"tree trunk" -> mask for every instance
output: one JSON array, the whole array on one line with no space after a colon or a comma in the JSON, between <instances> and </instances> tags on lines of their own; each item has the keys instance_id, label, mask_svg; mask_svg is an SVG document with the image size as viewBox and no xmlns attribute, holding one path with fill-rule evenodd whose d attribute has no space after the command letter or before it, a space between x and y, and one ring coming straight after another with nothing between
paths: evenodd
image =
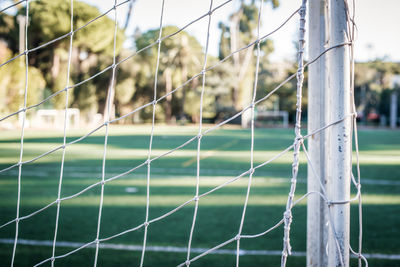
<instances>
[{"instance_id":1,"label":"tree trunk","mask_svg":"<svg viewBox=\"0 0 400 267\"><path fill-rule=\"evenodd\" d=\"M166 97L166 101L165 114L166 123L170 123L171 122L172 112L172 94L171 94ZM165 79L166 93L167 94L169 94L172 90L172 75L171 70L170 68L166 68L164 72Z\"/></svg>"},{"instance_id":2,"label":"tree trunk","mask_svg":"<svg viewBox=\"0 0 400 267\"><path fill-rule=\"evenodd\" d=\"M236 51L238 46L238 41L239 23L242 12L239 11L239 12L232 15L231 19L231 23L229 28L230 34L230 47L231 53ZM238 78L238 80L234 85L232 95L232 101L235 108L237 111L237 105L239 98L239 85L240 81ZM234 55L233 53L233 64L235 76L239 74L240 70L240 57L239 53L235 53Z\"/></svg>"},{"instance_id":3,"label":"tree trunk","mask_svg":"<svg viewBox=\"0 0 400 267\"><path fill-rule=\"evenodd\" d=\"M234 53L233 58L234 72L237 78L237 82L234 85L232 95L232 100L234 107L236 111L243 109L244 105L245 99L240 99L241 94L239 90L244 90L247 88L242 88L243 85L242 82L246 74L252 58L254 47L253 45L246 50L244 57L240 57L240 53ZM237 51L240 44L240 39L239 32L240 34L239 26L240 20L243 15L243 10L241 7L238 12L232 15L231 20L231 24L229 29L230 33L230 37L231 53Z\"/></svg>"},{"instance_id":4,"label":"tree trunk","mask_svg":"<svg viewBox=\"0 0 400 267\"><path fill-rule=\"evenodd\" d=\"M53 56L53 63L51 69L51 75L53 79L53 80L58 76L60 69L60 60L61 62L60 56L56 51Z\"/></svg>"},{"instance_id":5,"label":"tree trunk","mask_svg":"<svg viewBox=\"0 0 400 267\"><path fill-rule=\"evenodd\" d=\"M105 119L107 115L108 117L107 110L107 102L109 97L111 98L110 101L111 108L110 109L109 119L113 119L115 118L115 114L116 108L114 102L116 85L117 79L116 80L118 67L115 70L115 80L113 84L112 85L112 80L113 78L111 73L111 75L109 83L109 87L113 86L107 91L107 96L105 105L104 110L104 117ZM127 15L122 29L124 32L127 28L129 24L130 18L133 8L133 6L136 0L131 0L127 11ZM120 59L120 55L117 55L115 61L117 63L118 63Z\"/></svg>"},{"instance_id":6,"label":"tree trunk","mask_svg":"<svg viewBox=\"0 0 400 267\"><path fill-rule=\"evenodd\" d=\"M182 99L180 115L181 119L183 119L184 115L184 106L186 95L186 90L183 89L182 92ZM187 79L187 66L188 65L184 64L182 66L182 83L185 83Z\"/></svg>"}]
</instances>

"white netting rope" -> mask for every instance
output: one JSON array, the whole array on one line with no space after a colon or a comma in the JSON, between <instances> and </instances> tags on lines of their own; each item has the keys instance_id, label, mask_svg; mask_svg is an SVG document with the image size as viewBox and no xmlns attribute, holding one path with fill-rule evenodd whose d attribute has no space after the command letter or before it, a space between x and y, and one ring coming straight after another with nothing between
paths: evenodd
<instances>
[{"instance_id":1,"label":"white netting rope","mask_svg":"<svg viewBox=\"0 0 400 267\"><path fill-rule=\"evenodd\" d=\"M25 77L24 100L22 117L21 134L20 151L18 167L18 184L16 216L15 223L16 221L15 232L15 236L12 255L11 264L13 266L15 258L19 231L20 206L21 192L21 183L22 167L22 163L24 147L24 135L26 119L26 113L27 99L28 91L29 63L28 52L25 55ZM29 11L29 4L28 0L26 0L25 28L25 51L29 50L28 49L28 38L27 40L28 33Z\"/></svg>"},{"instance_id":2,"label":"white netting rope","mask_svg":"<svg viewBox=\"0 0 400 267\"><path fill-rule=\"evenodd\" d=\"M203 105L203 101L205 89L206 79L206 71L209 45L210 29L212 14L213 0L210 0L210 6L209 10L207 31L206 40L206 45L205 49L203 65L201 73L202 73L202 83L200 99L199 120L199 129L197 138L198 142L197 144L196 161L196 185L194 201L195 201L195 205L188 243L188 248L186 260L185 264L188 266L190 265L190 260L191 248L194 230L196 223L197 214L198 210L199 202L200 175L200 156L202 135Z\"/></svg>"},{"instance_id":3,"label":"white netting rope","mask_svg":"<svg viewBox=\"0 0 400 267\"><path fill-rule=\"evenodd\" d=\"M116 42L118 26L117 19L117 0L114 0L113 11L114 9L114 26L113 49L113 56L112 73L111 82L108 89L108 97L106 105L107 109L104 120L105 122L105 132L103 153L102 162L101 188L99 209L96 235L95 244L96 246L94 262L94 266L97 266L99 249L99 238L100 234L102 213L103 207L104 197L106 165L107 149L109 133L109 128L110 112L112 104L111 101L111 96L113 93L116 81Z\"/></svg>"},{"instance_id":4,"label":"white netting rope","mask_svg":"<svg viewBox=\"0 0 400 267\"><path fill-rule=\"evenodd\" d=\"M66 139L67 135L68 111L69 95L68 88L65 92L65 107L64 111L63 142L62 155L60 173L58 188L57 199L57 206L54 235L52 249L52 255L51 266L54 267L54 261L56 246L59 222L61 201L60 200L62 187L65 157L66 151ZM73 35L74 37L73 30L73 0L70 0L70 18L71 22L70 27L70 39L68 53L68 62L66 78L66 85L65 89L69 87L70 80L70 76L72 53Z\"/></svg>"},{"instance_id":5,"label":"white netting rope","mask_svg":"<svg viewBox=\"0 0 400 267\"><path fill-rule=\"evenodd\" d=\"M250 158L250 162L249 177L246 194L245 201L243 208L242 215L239 228L238 233L235 238L237 244L236 249L236 266L239 267L240 247L240 240L243 228L250 192L254 170L254 126L255 116L254 112L257 89L258 79L260 60L260 42L257 42L257 55L255 72L255 76L253 88L251 104L250 103L251 120L250 124L251 130L251 137ZM261 20L262 8L264 1L262 0L260 4L258 12L257 31L257 40L260 36L260 28Z\"/></svg>"},{"instance_id":6,"label":"white netting rope","mask_svg":"<svg viewBox=\"0 0 400 267\"><path fill-rule=\"evenodd\" d=\"M173 33L162 37L164 0L161 8L159 37L157 41L152 43L117 62L116 61L117 8L131 1L127 0L118 4L116 0L112 8L78 28L73 29L73 0L70 5L71 13L71 31L66 34L33 48L29 49L27 39L29 15L29 0L22 0L2 9L0 13L4 12L12 7L25 2L26 6L25 27L25 48L24 52L0 64L0 68L18 58L25 55L25 85L24 108L0 118L0 122L18 114L22 113L21 139L20 156L19 162L1 170L1 174L18 166L18 189L16 218L1 225L0 229L15 222L16 227L11 266L14 264L18 240L19 222L36 215L56 204L57 209L53 244L51 257L42 261L34 266L38 266L50 261L53 266L55 260L66 257L84 248L92 245L96 245L95 264L97 264L99 244L134 231L144 228L143 246L140 266L142 266L146 249L147 230L149 225L165 218L193 202L195 205L188 243L187 260L178 266L188 266L194 261L232 242L237 242L237 254L236 265L239 266L240 244L240 238L248 239L261 237L284 224L284 236L281 266L285 266L287 257L291 253L290 240L290 227L292 219L291 211L294 206L311 194L317 194L329 205L338 204L346 204L353 201L358 201L359 209L359 244L357 253L350 246L350 252L354 254L367 265L367 261L361 253L362 232L361 191L358 152L358 144L355 120L354 91L352 95L353 101L352 113L345 116L341 119L330 123L308 135L302 136L300 126L301 118L302 88L304 76L304 68L313 63L321 56L333 49L344 46L350 46L351 55L352 73L354 66L353 51L354 29L354 13L351 18L348 10L348 42L331 46L306 64L303 64L306 0L302 0L302 5L272 32L260 37L260 24L263 1L260 2L257 31L257 39L233 52L212 66L207 67L208 46L210 31L211 14L233 0L227 1L214 8L211 0L209 11ZM112 79L109 91L113 90L115 81L115 72L118 65L157 44L158 46L157 63L155 72L154 95L153 101L139 107L127 114L110 120L111 96L107 100L107 115L105 122L81 137L70 142L66 142L68 96L68 90L83 84L111 69L112 73ZM348 200L332 200L328 199L322 185L321 191L309 192L296 200L294 199L298 169L300 148L302 148L312 171L315 173L311 160L304 145L304 140L312 135L320 132L347 119L352 119L354 128L357 169L357 182L352 174L353 183L357 190L357 196ZM257 57L252 102L233 116L206 130L202 129L202 109L206 78L206 73L215 68L236 54L255 45L257 46ZM203 136L217 129L241 115L250 109L251 115L251 135L250 166L248 170L202 194L199 194L201 140ZM240 224L238 234L230 239L190 259L191 246L200 199L238 180L249 174L247 191ZM270 163L284 155L292 149L294 150L293 158L291 186L283 218L273 226L258 234L242 234L247 204L250 193L252 177L256 170ZM254 166L254 109L256 105L267 99L280 88L296 76L297 78L297 91L295 135L294 143L281 152L258 165ZM168 155L195 141L197 141L196 191L195 196L168 212L158 217L149 220L149 203L151 165L153 161ZM182 88L198 77L202 77L202 88L200 100L200 112L199 133L182 144L160 155L152 157L151 151L155 125L155 115L156 105L161 101ZM181 32L194 23L208 16L207 41L205 51L203 67L201 71L167 94L157 98L157 79L160 56L160 49L162 41ZM146 207L146 217L143 223L127 230L105 238L100 238L101 217L105 184L133 172L142 166L147 166ZM108 126L149 106L153 106L153 113L149 147L147 160L127 171L106 179L105 172L108 132ZM268 37L279 30L298 13L300 14L300 29L298 63L297 73L293 74L263 97L256 101L256 93L258 78L260 55L260 45ZM88 78L73 85L69 85L72 46L74 34L78 31L113 11L115 24L114 33L113 64ZM97 186L101 186L101 190L96 239L62 255L55 256L61 202L78 196ZM27 107L28 69L28 54L48 46L67 37L70 37L68 59L67 82L66 87L58 91L36 104ZM54 148L32 159L23 161L23 149L26 114L28 110L39 106L62 93L66 93L63 145ZM106 131L105 135L101 181L95 183L72 195L61 198L61 190L65 155L67 147L83 140L104 127ZM61 169L59 179L57 199L45 206L25 216L20 216L20 201L22 165L33 162L55 152L62 149ZM330 213L329 218L331 230L335 232ZM349 6L345 0L347 11ZM340 248L337 247L341 258Z\"/></svg>"},{"instance_id":7,"label":"white netting rope","mask_svg":"<svg viewBox=\"0 0 400 267\"><path fill-rule=\"evenodd\" d=\"M140 263L140 267L142 267L144 262L144 258L147 240L147 235L149 223L150 194L150 186L151 164L151 156L155 124L155 119L157 92L158 73L160 60L160 54L162 41L161 36L162 38L162 30L165 1L162 0L159 29L159 34L157 42L158 42L157 57L155 75L154 88L153 90L154 94L153 98L152 117L152 122L150 138L149 144L148 157L146 162L147 164L147 171L146 194L146 212L145 216L144 229L143 246Z\"/></svg>"}]
</instances>

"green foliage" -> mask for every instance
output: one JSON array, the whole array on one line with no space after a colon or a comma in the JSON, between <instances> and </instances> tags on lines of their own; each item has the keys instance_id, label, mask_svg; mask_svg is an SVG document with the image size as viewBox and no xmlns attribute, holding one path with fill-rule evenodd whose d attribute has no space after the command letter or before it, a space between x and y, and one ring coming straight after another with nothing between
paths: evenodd
<instances>
[{"instance_id":1,"label":"green foliage","mask_svg":"<svg viewBox=\"0 0 400 267\"><path fill-rule=\"evenodd\" d=\"M355 69L355 86L358 87L365 85L367 86L372 90L379 92L386 88L390 88L391 84L391 79L394 74L400 74L400 64L392 62L386 62L379 60L369 62L365 63L357 63Z\"/></svg>"},{"instance_id":2,"label":"green foliage","mask_svg":"<svg viewBox=\"0 0 400 267\"><path fill-rule=\"evenodd\" d=\"M143 122L147 123L151 123L152 122L153 110L153 106L151 105L146 107L140 111L140 116ZM165 122L165 111L163 105L157 105L156 107L155 114L155 118L156 122Z\"/></svg>"},{"instance_id":3,"label":"green foliage","mask_svg":"<svg viewBox=\"0 0 400 267\"><path fill-rule=\"evenodd\" d=\"M199 121L200 105L201 87L199 87L194 90L189 90L191 91L187 92L186 97L184 104L184 110L186 114L190 116L191 120L196 123L200 122ZM216 115L216 106L215 95L208 94L204 94L203 99L203 118L214 118Z\"/></svg>"},{"instance_id":4,"label":"green foliage","mask_svg":"<svg viewBox=\"0 0 400 267\"><path fill-rule=\"evenodd\" d=\"M75 103L74 106L75 106L81 110L81 112L91 114L97 113L98 107L98 99L96 93L96 85L95 85L91 83L86 83L76 88L75 88L73 92L74 92Z\"/></svg>"},{"instance_id":5,"label":"green foliage","mask_svg":"<svg viewBox=\"0 0 400 267\"><path fill-rule=\"evenodd\" d=\"M114 33L114 21L106 16L103 16L97 19L101 14L97 8L80 1L75 1L73 13L73 29L81 28L74 35L74 40L73 45L87 51L94 53L106 53L112 57ZM70 4L68 1L58 0L44 0L40 1L35 1L30 4L30 18L31 22L30 31L33 34L27 38L32 39L38 42L47 42L70 32L71 25ZM123 32L118 28L117 35L117 42L116 53L118 54L122 46L124 39ZM85 25L95 18L95 21L86 26ZM65 45L70 42L64 42Z\"/></svg>"},{"instance_id":6,"label":"green foliage","mask_svg":"<svg viewBox=\"0 0 400 267\"><path fill-rule=\"evenodd\" d=\"M32 34L32 38L40 38L42 42L47 42L67 33L70 31L70 4L68 1L54 0L44 0L42 1L35 1L30 3L29 10L29 15L31 23L30 28L30 32L39 33L41 34L38 36ZM30 35L27 40L32 39ZM26 12L23 9L21 13Z\"/></svg>"},{"instance_id":7,"label":"green foliage","mask_svg":"<svg viewBox=\"0 0 400 267\"><path fill-rule=\"evenodd\" d=\"M134 79L133 79L129 78L131 79L126 79L116 85L116 90L115 95L116 93L116 99L119 103L123 105L126 104L131 101L131 99L135 92L135 83Z\"/></svg>"},{"instance_id":8,"label":"green foliage","mask_svg":"<svg viewBox=\"0 0 400 267\"><path fill-rule=\"evenodd\" d=\"M240 37L241 41L245 43L250 43L254 37L254 31L257 27L258 21L258 9L259 9L256 5L252 4L246 4L242 3L242 8L238 11L242 13L240 17L239 25Z\"/></svg>"},{"instance_id":9,"label":"green foliage","mask_svg":"<svg viewBox=\"0 0 400 267\"><path fill-rule=\"evenodd\" d=\"M25 60L22 56L19 60L15 60L4 66L0 70L0 92L0 112L3 116L16 111L24 107L24 99L26 83L26 71ZM41 71L31 66L28 69L27 105L27 106L35 104L42 99L45 83ZM3 47L4 54L0 60L2 62L11 57L11 51L8 49Z\"/></svg>"},{"instance_id":10,"label":"green foliage","mask_svg":"<svg viewBox=\"0 0 400 267\"><path fill-rule=\"evenodd\" d=\"M70 2L62 0L42 0L30 2L29 13L28 48L36 47L65 35L65 37L43 48L29 53L29 82L28 105L35 104L40 101L43 95L43 88L48 87L47 94L53 94L67 87L70 37L66 34L71 32L71 17ZM114 38L115 24L114 20L101 14L97 8L80 1L74 1L73 20L73 30L77 30L73 36L71 56L71 70L68 83L70 86L95 74L111 64L114 48ZM105 102L105 91L107 91L109 78L104 76L89 81L75 89L69 89L69 106L81 107L83 112L98 113L99 102ZM23 81L20 77L24 77L24 70L19 67L19 61L13 61L2 68L1 82L8 90L2 91L3 97L3 103L2 112L7 112L21 107L21 92L15 88L21 88ZM3 38L13 53L17 53L19 49L19 26L17 22L17 16L26 14L25 7L20 6L16 15L0 14L0 38ZM65 92L51 98L49 107L60 109L65 107ZM115 51L117 56L121 51L125 37L123 32L118 26L117 30ZM133 82L121 80L121 87ZM128 98L128 95L120 98ZM2 48L0 52L6 51ZM5 54L0 56L6 58Z\"/></svg>"},{"instance_id":11,"label":"green foliage","mask_svg":"<svg viewBox=\"0 0 400 267\"><path fill-rule=\"evenodd\" d=\"M365 122L367 114L374 112L389 117L390 103L390 94L393 89L391 83L392 76L400 73L400 64L392 62L385 62L381 60L374 60L376 61L355 64L355 95L357 111L362 115L361 119Z\"/></svg>"},{"instance_id":12,"label":"green foliage","mask_svg":"<svg viewBox=\"0 0 400 267\"><path fill-rule=\"evenodd\" d=\"M164 95L183 84L192 76L200 72L203 59L203 49L197 40L186 32L183 31L178 34L169 38L164 39L161 45L159 70L158 77L158 93L159 97ZM196 109L192 106L190 107L186 105L186 92L192 89L194 80L191 85L186 86L172 95L171 99L166 99L163 103L163 110L167 111L166 120L169 121L168 115L169 109L175 116L182 115L182 110L188 115L194 114ZM138 78L138 83L144 82L148 85L143 85L147 88L151 88L154 81L155 71L154 66L156 66L158 45L154 45L140 53L140 58L141 62L146 61L145 65L150 64L150 68L145 67L138 74L139 77L146 77L149 79ZM139 50L155 42L158 38L159 30L149 30L136 39L136 47ZM172 34L180 29L175 26L167 26L162 29L163 37ZM148 99L152 99L152 90L148 90Z\"/></svg>"},{"instance_id":13,"label":"green foliage","mask_svg":"<svg viewBox=\"0 0 400 267\"><path fill-rule=\"evenodd\" d=\"M112 12L108 15L102 16L98 9L81 1L74 1L73 24L74 33L71 53L69 53L71 22L70 2L62 0L43 0L31 2L29 6L28 48L33 48L62 36L63 38L45 47L29 53L29 60L32 70L38 70L45 81L46 94L54 94L65 88L67 84L73 85L91 77L112 64L114 33L115 26ZM115 84L115 110L118 116L124 115L132 110L153 100L153 93L158 44L147 48L147 46L157 41L159 33L158 29L147 31L135 39L136 50L146 49L118 66ZM238 63L229 60L207 74L206 91L204 98L203 117L207 119L220 118L233 113L239 98L242 106L251 97L254 75L254 52L252 47L246 64L246 54L240 53ZM203 64L204 56L203 48L197 40L184 30L177 34L162 40L157 88L157 99L179 87L189 79L200 72ZM194 102L199 101L201 89L200 83L201 77L190 82L159 103L156 113L157 120L169 122L174 119L189 117L194 121L198 120L199 104ZM80 108L82 113L95 113L104 111L112 71L110 70L70 90L68 106ZM241 1L239 8L232 16L232 20L236 19L238 49L254 40L258 14L258 8L253 1ZM20 6L16 15L0 14L0 37L5 38L8 45L15 54L18 50L18 37L19 31L16 16L25 14L24 6ZM225 56L232 52L230 36L231 30L229 26L220 24L222 31L219 57ZM124 59L134 51L121 49L125 38L123 31L117 28L116 60ZM51 98L49 107L60 109L65 107L65 92ZM268 55L273 49L270 41L261 43L263 62L267 62ZM174 26L165 26L162 37L169 36L180 29ZM141 120L146 122L152 111L145 109L140 112ZM69 60L71 61L69 81L67 76ZM209 65L218 61L209 56ZM238 85L241 89L240 93L233 93ZM275 8L279 1L270 1ZM241 74L240 82L236 79ZM246 66L241 68L242 62Z\"/></svg>"},{"instance_id":14,"label":"green foliage","mask_svg":"<svg viewBox=\"0 0 400 267\"><path fill-rule=\"evenodd\" d=\"M0 16L0 39L7 40L8 46L9 44L9 49L11 49L13 53L17 53L18 51L19 39L18 31L16 31L17 27L17 20L16 16L9 15L5 13L1 13Z\"/></svg>"},{"instance_id":15,"label":"green foliage","mask_svg":"<svg viewBox=\"0 0 400 267\"><path fill-rule=\"evenodd\" d=\"M203 49L199 42L195 38L184 31L183 31L178 34L169 38L164 39L161 46L160 57L160 69L162 70L170 66L175 69L178 69L184 66L189 67L188 74L194 74L200 71L203 58ZM147 31L135 40L137 50L140 50L149 45L157 41L159 33L159 29ZM140 53L141 58L142 57L148 58L150 65L156 66L155 65L157 58L157 52L158 46L154 44L151 48L147 49ZM180 29L175 26L165 26L162 31L164 37L174 33Z\"/></svg>"},{"instance_id":16,"label":"green foliage","mask_svg":"<svg viewBox=\"0 0 400 267\"><path fill-rule=\"evenodd\" d=\"M391 95L393 91L393 89L385 89L380 93L381 94L376 96L376 101L375 99L374 103L376 106L379 113L380 114L386 115L388 118L390 115L390 109ZM400 117L400 110L398 107L397 113L397 117ZM400 102L400 94L398 94L398 98L397 100L399 104Z\"/></svg>"},{"instance_id":17,"label":"green foliage","mask_svg":"<svg viewBox=\"0 0 400 267\"><path fill-rule=\"evenodd\" d=\"M229 24L220 23L219 26L221 33L219 51L219 58L222 59L244 47L256 40L256 31L258 24L258 7L255 3L255 1L248 1L242 0L238 9L231 14ZM232 93L232 103L235 110L238 111L242 109L250 103L251 99L254 80L254 71L255 63L254 50L255 46L253 45L238 53L235 53L225 64L230 64L231 71L234 72L234 82L231 89ZM273 48L270 41L267 40L262 43L262 56L263 60L266 60L269 53L272 52ZM279 1L270 1L275 8L279 5Z\"/></svg>"}]
</instances>

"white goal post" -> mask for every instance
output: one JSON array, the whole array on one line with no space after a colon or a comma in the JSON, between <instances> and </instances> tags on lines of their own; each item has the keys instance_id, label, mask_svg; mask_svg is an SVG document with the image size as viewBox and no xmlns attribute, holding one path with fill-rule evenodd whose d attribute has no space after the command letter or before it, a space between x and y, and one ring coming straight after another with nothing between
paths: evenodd
<instances>
[{"instance_id":1,"label":"white goal post","mask_svg":"<svg viewBox=\"0 0 400 267\"><path fill-rule=\"evenodd\" d=\"M325 45L331 46L341 43L348 43L319 58L314 65L309 66L308 131L309 133L333 121L339 122L320 134L310 138L308 143L310 160L308 164L308 192L323 190L328 197L328 201L314 195L309 195L307 210L307 266L349 266L350 243L350 187L352 179L352 137L356 124L353 88L354 84L353 77L354 62L353 57L354 21L346 1L324 0L310 0L309 7L310 14L309 49L309 54L311 58L317 57L324 49ZM361 265L361 252L362 234L360 225L358 258ZM359 194L360 186L359 173L357 181L353 180ZM355 142L358 162L357 137ZM358 221L362 224L361 214Z\"/></svg>"}]
</instances>

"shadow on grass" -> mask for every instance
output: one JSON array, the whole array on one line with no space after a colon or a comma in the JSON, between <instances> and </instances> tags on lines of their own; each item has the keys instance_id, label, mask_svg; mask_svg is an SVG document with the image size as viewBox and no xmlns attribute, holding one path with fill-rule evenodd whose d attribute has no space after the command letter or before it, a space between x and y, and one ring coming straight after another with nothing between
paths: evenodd
<instances>
[{"instance_id":1,"label":"shadow on grass","mask_svg":"<svg viewBox=\"0 0 400 267\"><path fill-rule=\"evenodd\" d=\"M237 233L240 222L242 206L235 206L202 207L200 204L193 238L192 247L197 248L210 248L234 237ZM399 253L396 205L364 205L364 253ZM186 247L193 216L194 205L190 205L159 221L149 224L147 246L169 246ZM94 240L96 235L98 207L62 207L60 215L58 240L85 243ZM145 215L145 207L105 207L103 211L100 238L110 236L143 223ZM248 206L243 234L254 234L262 232L275 224L281 217L285 207L267 206ZM54 235L55 215L55 208L52 208L20 224L19 238L35 240L52 240ZM282 226L268 234L254 239L242 240L241 248L247 250L282 250ZM306 207L298 206L293 209L293 224L291 230L291 241L294 251L305 251L306 213ZM100 249L100 266L130 265L140 259L140 251L127 251ZM17 266L29 266L51 256L51 247L18 245L17 250ZM146 262L147 266L173 266L184 261L185 253L162 253L146 252ZM82 266L91 265L94 255L94 249L87 248L62 260L57 260L57 265L64 266ZM208 255L193 265L196 266L228 266L222 262L234 263L235 257L231 255ZM144 230L141 228L135 231L106 242L109 243L142 245ZM251 264L272 264L279 263L279 256L241 256L241 266L254 266ZM5 266L11 257L12 246L1 244L0 249L2 262ZM150 219L169 211L174 207L150 207ZM0 238L14 238L15 224L0 230ZM356 223L352 223L351 238L352 246L356 247L358 231ZM384 221L380 221L380 228L375 227L377 222L367 218L374 218L383 212L389 215ZM300 257L290 257L290 266L302 266L305 259ZM395 266L399 261L392 261L372 260L379 266L391 263L385 266ZM57 255L65 253L73 248L57 248ZM352 206L352 221L357 221L356 207ZM235 249L235 244L230 244L223 249ZM14 212L14 210L9 210L5 212Z\"/></svg>"},{"instance_id":2,"label":"shadow on grass","mask_svg":"<svg viewBox=\"0 0 400 267\"><path fill-rule=\"evenodd\" d=\"M242 213L248 175L233 184L209 195L213 202L200 200L192 247L210 248L231 238L237 234ZM284 210L291 174L291 164L277 162L256 170L242 234L255 234L264 231L280 220ZM144 223L147 166L143 166L133 173L106 184L101 224L100 238L110 236ZM166 213L194 196L195 190L196 162L185 167L182 163L190 161L194 157L176 157L172 155L156 160L151 165L150 204L150 220ZM399 204L363 205L364 251L368 253L400 253ZM100 197L100 185L74 199L75 206L62 202L59 223L58 240L76 242L91 242L96 236ZM21 216L28 214L56 199L60 172L60 161L45 162L39 161L22 166L21 201ZM148 246L173 246L186 247L193 216L194 204L192 203L173 214L148 226ZM249 169L249 158L240 158L234 161L220 156L202 159L200 171L200 192L206 192L221 183ZM101 155L97 155L97 159L76 160L69 158L65 161L62 196L72 195L101 179ZM54 206L20 223L20 239L53 240L56 210ZM222 130L202 138L202 150L216 149L220 151L249 151L249 130L234 131ZM16 209L18 167L0 175L0 205L1 223L15 219ZM263 130L256 131L256 149L261 150L280 150L292 143L292 132L288 130ZM100 249L99 266L137 265L140 260L140 251L118 251ZM294 208L291 240L295 251L305 251L306 207L300 204ZM282 226L263 237L242 241L242 249L282 250ZM29 266L51 256L51 248L18 245L16 266ZM396 165L361 164L362 178L390 180L398 180L398 169ZM396 149L399 136L391 132L384 132L381 139L373 138L374 144L367 138L372 138L370 132L360 132L362 149ZM110 135L109 147L148 149L148 135ZM185 254L146 252L145 266L175 266L185 260ZM87 248L71 256L57 261L56 266L93 266L94 252L93 248ZM145 159L106 160L106 179L143 163ZM157 135L154 140L154 148L172 149L193 136L187 135ZM209 255L190 266L226 266L235 264L235 257L231 255ZM279 266L280 256L242 256L240 266L253 266L258 265ZM400 194L400 186L381 186L366 184L362 188L364 196L371 194L381 197ZM139 245L143 242L143 228L136 231L111 240L110 243L132 244ZM351 242L353 248L357 247L358 226L357 207L352 205ZM300 164L299 182L296 195L306 193L306 164ZM0 244L1 265L9 265L13 245ZM0 229L0 238L13 238L15 233L15 223ZM59 142L60 138L28 138L25 141L40 144ZM393 266L400 265L399 261L371 260L370 266ZM104 137L94 136L85 140L83 144L103 145ZM290 257L288 266L304 266L305 258ZM57 248L57 255L69 252L71 248ZM0 143L18 143L20 139L12 139ZM10 151L1 151L1 157L5 158ZM269 201L275 200L280 203L272 205ZM2 163L0 169L10 166ZM226 247L235 249L233 244ZM264 202L258 202L262 197Z\"/></svg>"},{"instance_id":3,"label":"shadow on grass","mask_svg":"<svg viewBox=\"0 0 400 267\"><path fill-rule=\"evenodd\" d=\"M250 147L250 132L242 137L238 137L234 132L228 135L207 135L202 138L202 150L212 150L222 146L220 150L231 151L249 151ZM110 147L130 149L148 149L150 136L148 135L110 135L108 138L108 146ZM261 137L255 139L256 145L254 149L258 151L269 150L282 150L293 143L293 138L276 138L280 137L274 134L266 134L265 136L259 135ZM197 134L191 135L155 135L153 141L153 148L160 149L171 149L179 146L196 135ZM61 145L63 140L61 137L27 137L23 139L25 144L34 143L47 144L57 144ZM99 145L104 145L105 136L89 136L76 144ZM0 140L0 144L14 143L19 145L20 141L19 137L14 139ZM67 137L67 143L71 142L79 138L78 136L74 137ZM191 143L197 144L197 139ZM190 149L196 149L194 146Z\"/></svg>"},{"instance_id":4,"label":"shadow on grass","mask_svg":"<svg viewBox=\"0 0 400 267\"><path fill-rule=\"evenodd\" d=\"M202 149L207 150L213 149L224 144L229 144L222 150L229 151L248 151L250 148L250 129L238 130L219 129L204 136L202 140ZM364 130L359 130L359 139L360 151L389 150L400 150L400 136L397 131L383 130L378 131ZM266 150L281 150L293 143L294 135L292 129L256 129L255 134L255 150L259 151ZM149 145L149 134L136 134L136 127L131 127L132 131L128 134L126 130L122 134L117 130L110 133L108 141L110 147L133 149L148 149ZM168 132L164 133L156 131L153 142L153 147L159 149L170 149L178 146L187 140L195 136L198 132L193 129L193 134L179 134L175 135ZM28 130L23 142L30 143L38 143L42 144L51 143L55 143L62 144L62 137L44 137L30 136ZM78 143L85 144L104 145L104 136L94 135L86 138ZM0 144L13 143L20 144L20 138L9 138L5 140L0 140ZM75 140L84 134L83 131L81 135L74 135L67 137L67 143ZM179 126L170 126L178 132L181 131Z\"/></svg>"}]
</instances>

